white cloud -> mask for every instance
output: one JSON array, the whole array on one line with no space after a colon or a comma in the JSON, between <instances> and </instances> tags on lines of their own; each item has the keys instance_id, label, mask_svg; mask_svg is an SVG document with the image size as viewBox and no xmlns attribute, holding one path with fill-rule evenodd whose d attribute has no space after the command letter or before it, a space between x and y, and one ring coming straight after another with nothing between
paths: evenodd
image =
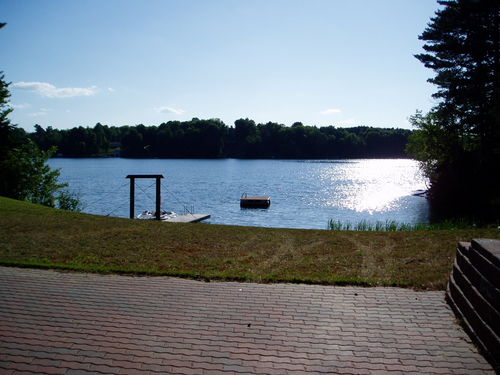
<instances>
[{"instance_id":1,"label":"white cloud","mask_svg":"<svg viewBox=\"0 0 500 375\"><path fill-rule=\"evenodd\" d=\"M35 117L46 116L47 114L47 112L43 111L39 111L37 112L33 112L28 114L28 116Z\"/></svg>"},{"instance_id":2,"label":"white cloud","mask_svg":"<svg viewBox=\"0 0 500 375\"><path fill-rule=\"evenodd\" d=\"M35 112L28 114L29 116L34 117L38 117L47 115L47 112L41 111L37 112Z\"/></svg>"},{"instance_id":3,"label":"white cloud","mask_svg":"<svg viewBox=\"0 0 500 375\"><path fill-rule=\"evenodd\" d=\"M109 87L107 88L108 92L112 93L116 91L114 88Z\"/></svg>"},{"instance_id":4,"label":"white cloud","mask_svg":"<svg viewBox=\"0 0 500 375\"><path fill-rule=\"evenodd\" d=\"M185 113L186 111L182 109L178 109L171 107L167 106L163 106L163 107L156 108L156 112L157 111L160 113L165 113L170 114L181 115Z\"/></svg>"},{"instance_id":5,"label":"white cloud","mask_svg":"<svg viewBox=\"0 0 500 375\"><path fill-rule=\"evenodd\" d=\"M30 104L24 103L20 104L10 104L10 106L14 109L24 109L30 107Z\"/></svg>"},{"instance_id":6,"label":"white cloud","mask_svg":"<svg viewBox=\"0 0 500 375\"><path fill-rule=\"evenodd\" d=\"M29 113L28 115L32 117L38 117L47 115L50 110L51 109L44 108L40 108L40 110L36 112Z\"/></svg>"},{"instance_id":7,"label":"white cloud","mask_svg":"<svg viewBox=\"0 0 500 375\"><path fill-rule=\"evenodd\" d=\"M15 88L35 92L44 97L53 98L67 98L81 96L94 96L97 92L97 87L95 86L84 88L73 87L59 88L49 83L43 82L17 82L12 85L13 88Z\"/></svg>"},{"instance_id":8,"label":"white cloud","mask_svg":"<svg viewBox=\"0 0 500 375\"><path fill-rule=\"evenodd\" d=\"M320 114L324 115L328 115L340 113L343 112L340 109L336 108L330 108L332 109L327 109L320 112Z\"/></svg>"}]
</instances>

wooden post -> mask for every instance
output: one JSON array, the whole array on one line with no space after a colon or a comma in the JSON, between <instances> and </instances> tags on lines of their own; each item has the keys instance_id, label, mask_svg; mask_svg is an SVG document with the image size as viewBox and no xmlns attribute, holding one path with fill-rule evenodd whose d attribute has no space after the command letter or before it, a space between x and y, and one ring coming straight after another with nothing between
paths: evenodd
<instances>
[{"instance_id":1,"label":"wooden post","mask_svg":"<svg viewBox=\"0 0 500 375\"><path fill-rule=\"evenodd\" d=\"M135 178L131 177L130 178L130 218L133 219L135 215L134 211L135 205Z\"/></svg>"},{"instance_id":2,"label":"wooden post","mask_svg":"<svg viewBox=\"0 0 500 375\"><path fill-rule=\"evenodd\" d=\"M165 177L162 175L128 175L125 177L130 179L130 218L134 218L135 194L135 178L156 178L156 219L160 221L161 213L161 188L160 179Z\"/></svg>"},{"instance_id":3,"label":"wooden post","mask_svg":"<svg viewBox=\"0 0 500 375\"><path fill-rule=\"evenodd\" d=\"M156 220L160 220L161 212L161 192L160 177L156 177Z\"/></svg>"}]
</instances>

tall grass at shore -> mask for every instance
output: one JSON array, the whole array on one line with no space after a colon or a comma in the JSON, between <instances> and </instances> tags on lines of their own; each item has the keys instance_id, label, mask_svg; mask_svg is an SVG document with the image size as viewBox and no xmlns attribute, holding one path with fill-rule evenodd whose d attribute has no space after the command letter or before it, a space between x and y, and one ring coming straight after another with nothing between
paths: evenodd
<instances>
[{"instance_id":1,"label":"tall grass at shore","mask_svg":"<svg viewBox=\"0 0 500 375\"><path fill-rule=\"evenodd\" d=\"M392 220L370 222L363 220L353 224L348 221L344 222L332 219L328 221L327 229L335 231L366 231L383 232L406 231L420 231L443 230L474 229L478 227L493 228L499 227L496 225L487 225L483 226L472 223L465 220L452 220L439 223L417 223L413 224L407 223L403 223Z\"/></svg>"}]
</instances>

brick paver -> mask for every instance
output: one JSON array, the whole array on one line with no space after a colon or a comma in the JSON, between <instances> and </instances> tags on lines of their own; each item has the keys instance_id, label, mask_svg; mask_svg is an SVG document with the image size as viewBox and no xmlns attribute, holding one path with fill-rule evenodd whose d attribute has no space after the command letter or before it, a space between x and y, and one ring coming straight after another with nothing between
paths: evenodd
<instances>
[{"instance_id":1,"label":"brick paver","mask_svg":"<svg viewBox=\"0 0 500 375\"><path fill-rule=\"evenodd\" d=\"M419 292L397 288L373 288L222 282L202 282L177 278L109 276L0 267L0 374L56 374L73 375L96 374L323 374L494 374L492 368L475 349L455 321L454 316L445 303L443 292Z\"/></svg>"}]
</instances>

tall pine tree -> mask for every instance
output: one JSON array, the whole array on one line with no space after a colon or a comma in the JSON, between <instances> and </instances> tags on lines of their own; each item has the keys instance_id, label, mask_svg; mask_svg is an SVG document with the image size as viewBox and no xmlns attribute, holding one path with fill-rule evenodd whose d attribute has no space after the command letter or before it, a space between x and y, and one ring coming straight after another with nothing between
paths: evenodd
<instances>
[{"instance_id":1,"label":"tall pine tree","mask_svg":"<svg viewBox=\"0 0 500 375\"><path fill-rule=\"evenodd\" d=\"M467 213L475 216L492 215L498 217L500 190L498 183L500 174L500 0L443 0L437 2L442 6L419 38L425 42L424 53L415 55L426 67L435 70L435 76L428 80L437 86L439 90L433 95L440 103L426 116L417 115L412 118L414 124L419 129L410 141L409 149L415 157L421 161L430 180L430 198L435 207L458 208L457 214Z\"/></svg>"}]
</instances>

